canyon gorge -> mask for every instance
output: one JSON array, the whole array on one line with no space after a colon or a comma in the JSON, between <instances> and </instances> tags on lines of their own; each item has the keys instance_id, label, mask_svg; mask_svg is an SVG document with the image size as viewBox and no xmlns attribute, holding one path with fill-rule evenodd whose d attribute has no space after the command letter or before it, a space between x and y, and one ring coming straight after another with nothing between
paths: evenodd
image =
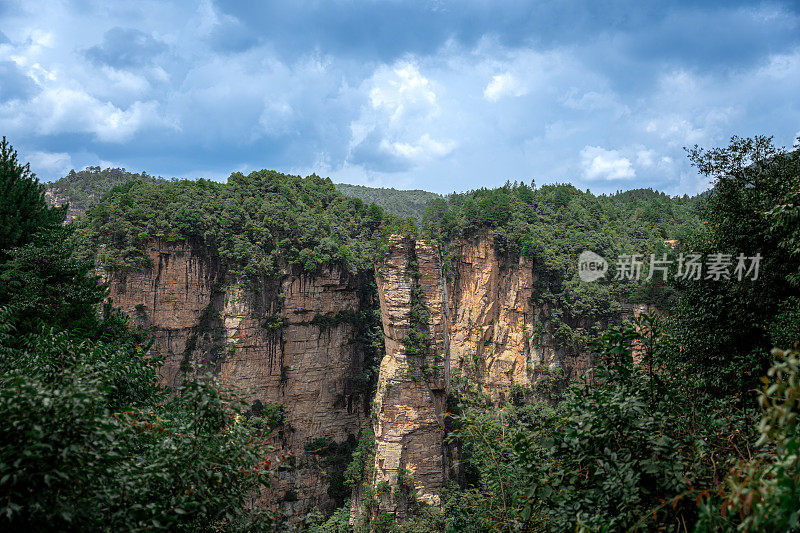
<instances>
[{"instance_id":1,"label":"canyon gorge","mask_svg":"<svg viewBox=\"0 0 800 533\"><path fill-rule=\"evenodd\" d=\"M495 252L493 233L483 232L451 254L448 265L435 245L412 237L391 236L388 255L374 271L352 275L336 264L325 265L314 274L286 270L278 282L265 279L256 288L241 283L212 256L189 242L151 242L144 248L149 266L134 270L100 270L110 288L110 299L136 324L152 332L152 355L164 358L160 376L166 386L177 387L183 374L213 373L225 386L234 388L251 405L283 406L285 418L274 430L272 455L285 466L277 470L278 479L257 504L278 508L286 517L299 517L315 507L327 512L343 502L343 493L352 490L352 517L362 514L364 493L377 500L378 509L401 519L408 513L410 495L385 488L406 484L415 501L439 506L439 490L458 475L458 450L445 442L448 397L454 379L482 390L496 404L504 404L513 386L530 387L549 372L576 379L591 363L587 353L560 348L553 338L549 308L531 302L538 279L530 259L522 258L508 265ZM347 488L340 482L343 465L331 464L312 443L352 444L364 431L374 432L375 442L358 486ZM365 316L378 317L384 338L377 352L364 341ZM377 383L368 376L370 364L377 369ZM421 347L414 352L408 346L414 341Z\"/></svg>"}]
</instances>

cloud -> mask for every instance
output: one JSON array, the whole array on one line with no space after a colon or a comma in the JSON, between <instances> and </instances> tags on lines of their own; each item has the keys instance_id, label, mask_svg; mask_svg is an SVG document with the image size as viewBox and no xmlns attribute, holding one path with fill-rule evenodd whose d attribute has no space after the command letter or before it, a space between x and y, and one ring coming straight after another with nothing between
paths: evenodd
<instances>
[{"instance_id":1,"label":"cloud","mask_svg":"<svg viewBox=\"0 0 800 533\"><path fill-rule=\"evenodd\" d=\"M634 169L629 159L620 155L618 151L614 150L607 150L597 146L586 146L580 153L584 177L588 180L596 180L600 179L609 180L625 180L634 178L636 174Z\"/></svg>"},{"instance_id":2,"label":"cloud","mask_svg":"<svg viewBox=\"0 0 800 533\"><path fill-rule=\"evenodd\" d=\"M682 0L663 11L635 2L602 6L587 0L535 3L513 1L500 6L480 0L468 0L456 7L444 2L236 2L232 0L204 0L199 3L108 3L8 0L0 12L0 127L22 151L70 155L75 164L104 160L162 175L226 175L233 169L274 168L280 170L326 173L334 179L428 188L440 193L501 184L507 180L570 181L599 193L615 190L623 178L631 185L681 193L705 186L686 160L683 145L720 146L731 136L774 135L778 144L791 144L800 123L800 107L795 88L800 85L799 11L787 2L690 2ZM706 20L723 21L706 32Z\"/></svg>"},{"instance_id":3,"label":"cloud","mask_svg":"<svg viewBox=\"0 0 800 533\"><path fill-rule=\"evenodd\" d=\"M519 80L509 73L495 75L486 87L483 94L485 98L493 102L503 97L511 96L516 97L525 95L528 91Z\"/></svg>"},{"instance_id":4,"label":"cloud","mask_svg":"<svg viewBox=\"0 0 800 533\"><path fill-rule=\"evenodd\" d=\"M351 124L351 148L347 163L361 166L372 171L391 172L407 171L423 163L446 156L452 152L456 145L451 139L435 139L429 130L433 127L440 112L437 95L430 80L422 75L417 65L407 62L401 62L390 68L381 67L365 83L362 90L368 95L368 103L363 106L359 118Z\"/></svg>"},{"instance_id":5,"label":"cloud","mask_svg":"<svg viewBox=\"0 0 800 533\"><path fill-rule=\"evenodd\" d=\"M391 144L392 150L399 155L406 158L417 161L421 161L432 158L445 156L451 152L455 146L454 141L438 141L433 139L426 133L421 136L415 143L397 142Z\"/></svg>"},{"instance_id":6,"label":"cloud","mask_svg":"<svg viewBox=\"0 0 800 533\"><path fill-rule=\"evenodd\" d=\"M126 109L118 107L109 102L102 102L81 90L62 87L46 88L28 102L16 102L0 107L0 124L15 129L28 127L29 120L39 135L52 135L70 132L91 133L98 141L117 143L127 141L139 130L148 126L166 126L165 120L158 112L158 104L154 102L135 102Z\"/></svg>"},{"instance_id":7,"label":"cloud","mask_svg":"<svg viewBox=\"0 0 800 533\"><path fill-rule=\"evenodd\" d=\"M0 102L7 100L18 99L26 99L35 92L36 86L33 80L21 69L12 61L0 61L0 79L3 81L0 84Z\"/></svg>"},{"instance_id":8,"label":"cloud","mask_svg":"<svg viewBox=\"0 0 800 533\"><path fill-rule=\"evenodd\" d=\"M206 33L205 40L213 49L227 53L244 51L258 44L258 33L246 25L238 18L220 11L210 0L204 0L200 5L199 10L202 21L202 26L200 30Z\"/></svg>"},{"instance_id":9,"label":"cloud","mask_svg":"<svg viewBox=\"0 0 800 533\"><path fill-rule=\"evenodd\" d=\"M372 78L371 82L373 86L369 93L370 102L373 109L387 111L390 120L397 121L405 115L414 113L427 114L435 112L437 108L436 101L436 94L431 88L429 80L422 76L416 66L410 63L402 63L391 69L379 69Z\"/></svg>"},{"instance_id":10,"label":"cloud","mask_svg":"<svg viewBox=\"0 0 800 533\"><path fill-rule=\"evenodd\" d=\"M655 158L656 156L655 150L647 149L645 150L639 150L637 153L637 164L644 167L650 167L656 164Z\"/></svg>"},{"instance_id":11,"label":"cloud","mask_svg":"<svg viewBox=\"0 0 800 533\"><path fill-rule=\"evenodd\" d=\"M152 36L138 29L115 27L105 32L102 43L88 48L84 53L89 60L98 65L105 65L116 68L127 68L144 65L166 50L166 45Z\"/></svg>"},{"instance_id":12,"label":"cloud","mask_svg":"<svg viewBox=\"0 0 800 533\"><path fill-rule=\"evenodd\" d=\"M40 176L62 176L68 173L74 166L70 154L63 152L52 152L34 151L21 154L24 159L29 162L33 172Z\"/></svg>"}]
</instances>

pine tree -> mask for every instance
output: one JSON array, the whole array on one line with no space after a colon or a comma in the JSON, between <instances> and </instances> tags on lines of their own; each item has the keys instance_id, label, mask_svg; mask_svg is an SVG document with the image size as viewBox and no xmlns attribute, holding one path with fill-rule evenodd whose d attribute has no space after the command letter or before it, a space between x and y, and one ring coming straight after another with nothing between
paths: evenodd
<instances>
[{"instance_id":1,"label":"pine tree","mask_svg":"<svg viewBox=\"0 0 800 533\"><path fill-rule=\"evenodd\" d=\"M44 188L30 169L28 164L22 165L17 158L17 153L4 136L0 145L0 258L5 255L4 251L27 243L33 234L42 229L59 225L64 219L65 209L49 207L45 201Z\"/></svg>"}]
</instances>

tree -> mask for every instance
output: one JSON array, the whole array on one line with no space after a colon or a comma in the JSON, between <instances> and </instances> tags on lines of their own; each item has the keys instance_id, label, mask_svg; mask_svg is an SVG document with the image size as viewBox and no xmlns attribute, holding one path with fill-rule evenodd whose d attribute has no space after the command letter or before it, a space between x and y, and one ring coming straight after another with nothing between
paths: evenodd
<instances>
[{"instance_id":1,"label":"tree","mask_svg":"<svg viewBox=\"0 0 800 533\"><path fill-rule=\"evenodd\" d=\"M745 402L745 395L770 366L769 351L778 340L791 344L800 340L792 337L791 324L783 319L786 303L800 301L800 288L793 276L797 271L796 263L787 260L786 245L793 238L792 227L771 214L788 196L800 173L800 154L773 147L771 138L759 137L748 139L733 137L727 147L706 150L696 147L689 151L689 157L701 173L716 181L701 210L708 229L686 244L684 251L704 254L720 253L732 255L731 279L716 281L712 279L688 280L680 284L682 296L674 319L682 351L675 357L693 366L703 387L716 395L739 393ZM738 253L748 257L761 256L758 279L738 279L733 273Z\"/></svg>"},{"instance_id":2,"label":"tree","mask_svg":"<svg viewBox=\"0 0 800 533\"><path fill-rule=\"evenodd\" d=\"M44 188L30 169L28 164L23 165L18 161L17 153L4 137L0 143L0 254L11 248L25 244L35 232L58 225L64 220L65 208L49 207L45 201Z\"/></svg>"}]
</instances>

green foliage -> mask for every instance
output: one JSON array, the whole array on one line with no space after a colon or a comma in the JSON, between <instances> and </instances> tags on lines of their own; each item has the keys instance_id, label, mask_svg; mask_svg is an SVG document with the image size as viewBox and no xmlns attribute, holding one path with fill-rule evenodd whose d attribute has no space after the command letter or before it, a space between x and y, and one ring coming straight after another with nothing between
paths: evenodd
<instances>
[{"instance_id":1,"label":"green foliage","mask_svg":"<svg viewBox=\"0 0 800 533\"><path fill-rule=\"evenodd\" d=\"M365 475L371 468L371 460L373 459L375 451L375 436L373 430L368 427L362 431L355 449L352 454L352 459L344 473L344 481L345 485L351 488L357 487L362 481Z\"/></svg>"},{"instance_id":2,"label":"green foliage","mask_svg":"<svg viewBox=\"0 0 800 533\"><path fill-rule=\"evenodd\" d=\"M327 437L321 437L308 442L304 446L305 454L319 457L327 472L329 485L327 493L337 507L342 505L351 493L350 488L345 485L345 470L353 460L353 453L357 446L357 442L355 436L351 434L345 441L338 443Z\"/></svg>"},{"instance_id":3,"label":"green foliage","mask_svg":"<svg viewBox=\"0 0 800 533\"><path fill-rule=\"evenodd\" d=\"M313 526L308 530L312 533L352 533L352 528L349 523L350 517L350 505L348 500L344 505L336 509L332 515L320 526Z\"/></svg>"},{"instance_id":4,"label":"green foliage","mask_svg":"<svg viewBox=\"0 0 800 533\"><path fill-rule=\"evenodd\" d=\"M359 185L335 184L336 189L343 194L361 199L367 204L375 204L387 212L402 218L408 218L421 219L431 201L442 197L437 194L421 190L398 190L391 188L373 188Z\"/></svg>"},{"instance_id":5,"label":"green foliage","mask_svg":"<svg viewBox=\"0 0 800 533\"><path fill-rule=\"evenodd\" d=\"M170 242L189 240L203 247L216 256L241 279L253 281L276 278L284 268L294 267L312 274L327 264L339 263L354 273L368 269L373 235L382 223L382 210L364 204L361 200L347 197L336 191L331 181L314 175L304 178L264 170L244 175L236 172L223 184L202 179L195 181L152 182L139 180L115 187L99 201L89 206L77 223L89 254L100 244L99 260L103 266L111 268L139 268L148 264L141 247L154 239Z\"/></svg>"},{"instance_id":6,"label":"green foliage","mask_svg":"<svg viewBox=\"0 0 800 533\"><path fill-rule=\"evenodd\" d=\"M797 271L796 262L787 259L787 248L794 234L791 227L785 227L772 214L774 207L784 201L789 189L800 174L800 153L776 149L769 138L742 139L734 137L729 146L710 150L694 148L689 156L702 173L715 180L715 186L702 205L702 215L708 222L706 231L687 243L687 248L698 253L726 253L735 255L741 253L749 257L759 253L762 257L757 280L744 279L687 281L680 284L681 298L675 313L676 338L683 347L684 359L692 364L695 374L709 392L718 395L738 393L743 398L770 366L769 352L775 339L788 347L799 340L797 322L788 318L787 303L800 299L800 286L794 278Z\"/></svg>"},{"instance_id":7,"label":"green foliage","mask_svg":"<svg viewBox=\"0 0 800 533\"><path fill-rule=\"evenodd\" d=\"M493 231L495 251L506 267L515 268L521 256L530 259L537 279L531 299L534 306L545 309L550 331L559 347L574 355L586 350L590 342L609 325L613 325L620 313L620 302L631 301L656 304L664 311L674 302L674 287L659 280L614 280L616 257L621 254L643 254L645 258L672 250L663 241L672 239L683 240L694 234L701 224L696 211L698 198L672 197L647 189L597 196L564 184L548 185L538 188L515 182L496 189L481 189L432 201L422 223L422 234L438 243L445 262L444 270L451 278L457 270L452 263L457 261L461 244L488 230ZM579 254L589 249L609 260L609 271L605 277L593 283L580 282L576 266Z\"/></svg>"},{"instance_id":8,"label":"green foliage","mask_svg":"<svg viewBox=\"0 0 800 533\"><path fill-rule=\"evenodd\" d=\"M142 332L132 330L123 316L102 302L107 296L91 265L74 259L69 230L51 222L49 215L30 219L38 224L16 248L4 251L0 268L0 484L0 528L5 530L124 531L160 530L193 531L200 529L262 529L270 525L269 514L249 511L246 506L255 492L268 482L266 464L261 461L267 446L249 428L237 422L237 400L208 376L185 382L169 397L159 384L157 372L162 362L148 355ZM26 175L29 187L0 189L0 204L29 203L30 197L16 193L37 184L32 176Z\"/></svg>"},{"instance_id":9,"label":"green foliage","mask_svg":"<svg viewBox=\"0 0 800 533\"><path fill-rule=\"evenodd\" d=\"M315 315L311 321L311 324L319 327L322 332L343 323L353 323L357 317L357 312L346 310L342 310L333 315L325 315L319 314Z\"/></svg>"},{"instance_id":10,"label":"green foliage","mask_svg":"<svg viewBox=\"0 0 800 533\"><path fill-rule=\"evenodd\" d=\"M726 461L743 458L751 432L746 430L753 414L737 409L735 399L715 399L688 385L687 368L672 357L671 345L657 319L641 319L637 329L628 327L603 333L598 342L595 385L570 388L555 408L532 399L519 402L521 394L512 394L513 401L498 410L476 392L460 388L461 401L450 437L461 443L465 488L464 493L450 493L445 503L454 509L449 522L485 524L488 529L517 530L654 530L694 524L699 514L694 497L713 485ZM634 364L633 345L638 349L642 364Z\"/></svg>"},{"instance_id":11,"label":"green foliage","mask_svg":"<svg viewBox=\"0 0 800 533\"><path fill-rule=\"evenodd\" d=\"M271 334L275 334L286 328L288 325L288 320L281 313L276 313L265 318L262 323L262 327Z\"/></svg>"},{"instance_id":12,"label":"green foliage","mask_svg":"<svg viewBox=\"0 0 800 533\"><path fill-rule=\"evenodd\" d=\"M756 454L751 460L738 464L726 478L720 498L707 496L702 507L702 518L697 530L704 531L794 531L800 528L800 452L800 433L798 429L798 418L800 407L800 352L775 349L772 354L778 359L769 371L759 398L762 414L758 429L761 436L756 444Z\"/></svg>"},{"instance_id":13,"label":"green foliage","mask_svg":"<svg viewBox=\"0 0 800 533\"><path fill-rule=\"evenodd\" d=\"M5 252L12 248L25 245L37 232L55 227L61 223L64 217L65 209L49 207L45 202L44 189L30 169L28 164L21 164L17 158L17 153L4 137L0 143L0 260L4 259Z\"/></svg>"},{"instance_id":14,"label":"green foliage","mask_svg":"<svg viewBox=\"0 0 800 533\"><path fill-rule=\"evenodd\" d=\"M145 172L137 173L131 173L122 168L108 168L102 169L96 166L90 166L80 171L70 170L67 176L46 184L47 191L60 200L69 204L70 211L77 214L85 210L92 201L98 200L115 186L124 184L131 181L140 180L148 182L164 181L163 178L154 178Z\"/></svg>"},{"instance_id":15,"label":"green foliage","mask_svg":"<svg viewBox=\"0 0 800 533\"><path fill-rule=\"evenodd\" d=\"M0 521L15 529L150 530L193 530L211 523L229 523L244 517L244 506L251 492L266 480L258 471L263 451L247 430L233 423L232 398L221 392L210 377L201 382L186 382L168 402L163 402L155 375L159 362L148 358L140 347L130 346L117 348L76 338L70 334L44 331L19 350L4 348L4 361L10 360L0 378L0 430L4 436L0 454ZM0 326L6 337L14 329L4 320Z\"/></svg>"},{"instance_id":16,"label":"green foliage","mask_svg":"<svg viewBox=\"0 0 800 533\"><path fill-rule=\"evenodd\" d=\"M284 424L286 420L286 408L284 404L272 403L263 404L260 400L256 399L251 405L247 411L245 411L244 416L251 426L259 428L264 428L271 430Z\"/></svg>"}]
</instances>

